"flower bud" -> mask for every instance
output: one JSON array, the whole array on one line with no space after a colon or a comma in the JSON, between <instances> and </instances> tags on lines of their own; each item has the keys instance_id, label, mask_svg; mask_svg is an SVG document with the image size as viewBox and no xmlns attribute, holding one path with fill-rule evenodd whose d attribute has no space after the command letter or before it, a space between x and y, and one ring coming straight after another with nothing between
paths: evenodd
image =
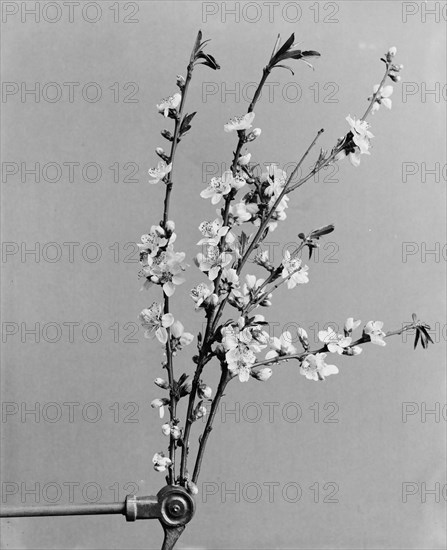
<instances>
[{"instance_id":1,"label":"flower bud","mask_svg":"<svg viewBox=\"0 0 447 550\"><path fill-rule=\"evenodd\" d=\"M247 153L244 155L240 156L238 160L238 164L242 166L247 165L250 161L251 157L251 153Z\"/></svg>"},{"instance_id":2,"label":"flower bud","mask_svg":"<svg viewBox=\"0 0 447 550\"><path fill-rule=\"evenodd\" d=\"M266 381L272 376L273 372L271 368L263 368L255 372L251 371L251 376L256 379L260 381Z\"/></svg>"},{"instance_id":3,"label":"flower bud","mask_svg":"<svg viewBox=\"0 0 447 550\"><path fill-rule=\"evenodd\" d=\"M391 47L388 52L388 54L390 57L394 57L395 56L397 52L397 48L395 47Z\"/></svg>"},{"instance_id":4,"label":"flower bud","mask_svg":"<svg viewBox=\"0 0 447 550\"><path fill-rule=\"evenodd\" d=\"M178 440L181 436L181 430L178 425L176 425L171 428L171 434L175 440Z\"/></svg>"},{"instance_id":5,"label":"flower bud","mask_svg":"<svg viewBox=\"0 0 447 550\"><path fill-rule=\"evenodd\" d=\"M197 420L201 418L206 415L207 411L206 407L202 404L203 405L199 405L196 409L194 415L195 420Z\"/></svg>"},{"instance_id":6,"label":"flower bud","mask_svg":"<svg viewBox=\"0 0 447 550\"><path fill-rule=\"evenodd\" d=\"M155 385L163 389L169 389L169 383L165 380L161 378L156 378L154 381Z\"/></svg>"},{"instance_id":7,"label":"flower bud","mask_svg":"<svg viewBox=\"0 0 447 550\"><path fill-rule=\"evenodd\" d=\"M362 353L363 349L361 347L357 346L353 346L351 349L353 355L360 355Z\"/></svg>"},{"instance_id":8,"label":"flower bud","mask_svg":"<svg viewBox=\"0 0 447 550\"><path fill-rule=\"evenodd\" d=\"M163 435L168 436L169 436L171 432L171 428L169 423L165 423L167 424L163 424L161 428Z\"/></svg>"},{"instance_id":9,"label":"flower bud","mask_svg":"<svg viewBox=\"0 0 447 550\"><path fill-rule=\"evenodd\" d=\"M166 230L170 233L172 233L175 229L175 222L171 220L168 220L165 225Z\"/></svg>"},{"instance_id":10,"label":"flower bud","mask_svg":"<svg viewBox=\"0 0 447 550\"><path fill-rule=\"evenodd\" d=\"M297 331L298 337L299 339L301 344L305 350L308 350L309 348L308 334L307 333L303 328L299 327Z\"/></svg>"},{"instance_id":11,"label":"flower bud","mask_svg":"<svg viewBox=\"0 0 447 550\"><path fill-rule=\"evenodd\" d=\"M161 407L169 403L169 399L167 398L157 398L153 400L152 399L151 406L152 408L156 408Z\"/></svg>"},{"instance_id":12,"label":"flower bud","mask_svg":"<svg viewBox=\"0 0 447 550\"><path fill-rule=\"evenodd\" d=\"M249 133L246 139L248 140L246 141L253 141L258 137L261 135L262 130L259 128L255 128L254 130Z\"/></svg>"},{"instance_id":13,"label":"flower bud","mask_svg":"<svg viewBox=\"0 0 447 550\"><path fill-rule=\"evenodd\" d=\"M210 399L212 394L212 388L208 386L205 384L201 384L198 389L198 393L200 398L205 399Z\"/></svg>"},{"instance_id":14,"label":"flower bud","mask_svg":"<svg viewBox=\"0 0 447 550\"><path fill-rule=\"evenodd\" d=\"M169 404L170 400L167 398L155 398L151 403L151 407L154 408L158 408L159 410L159 414L160 418L164 418L164 406Z\"/></svg>"},{"instance_id":15,"label":"flower bud","mask_svg":"<svg viewBox=\"0 0 447 550\"><path fill-rule=\"evenodd\" d=\"M197 495L199 491L199 490L196 484L191 481L188 481L186 485L186 487L189 493L193 495Z\"/></svg>"},{"instance_id":16,"label":"flower bud","mask_svg":"<svg viewBox=\"0 0 447 550\"><path fill-rule=\"evenodd\" d=\"M389 75L388 75L393 82L399 82L401 80L401 76L390 72Z\"/></svg>"},{"instance_id":17,"label":"flower bud","mask_svg":"<svg viewBox=\"0 0 447 550\"><path fill-rule=\"evenodd\" d=\"M166 139L170 141L174 140L173 139L173 137L170 131L166 129L164 129L161 131L161 135Z\"/></svg>"},{"instance_id":18,"label":"flower bud","mask_svg":"<svg viewBox=\"0 0 447 550\"><path fill-rule=\"evenodd\" d=\"M184 87L185 83L185 78L181 75L177 75L177 79L176 83L177 85L181 90Z\"/></svg>"}]
</instances>

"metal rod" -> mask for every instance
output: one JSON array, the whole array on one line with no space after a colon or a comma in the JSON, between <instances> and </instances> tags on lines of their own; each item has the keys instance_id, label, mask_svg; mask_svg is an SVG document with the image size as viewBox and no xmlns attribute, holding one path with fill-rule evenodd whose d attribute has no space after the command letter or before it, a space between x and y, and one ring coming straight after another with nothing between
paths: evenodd
<instances>
[{"instance_id":1,"label":"metal rod","mask_svg":"<svg viewBox=\"0 0 447 550\"><path fill-rule=\"evenodd\" d=\"M51 516L93 515L102 514L121 514L126 515L126 502L119 503L95 503L77 504L57 505L35 506L31 507L27 506L13 506L0 509L0 517L10 517Z\"/></svg>"}]
</instances>

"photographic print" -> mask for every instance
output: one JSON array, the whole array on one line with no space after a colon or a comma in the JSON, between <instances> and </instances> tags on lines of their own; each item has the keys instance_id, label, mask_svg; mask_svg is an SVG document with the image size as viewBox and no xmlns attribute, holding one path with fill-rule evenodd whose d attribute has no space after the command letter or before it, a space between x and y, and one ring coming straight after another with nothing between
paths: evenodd
<instances>
[{"instance_id":1,"label":"photographic print","mask_svg":"<svg viewBox=\"0 0 447 550\"><path fill-rule=\"evenodd\" d=\"M1 364L1 548L9 549L370 550L446 549L446 260L446 1L437 1L117 1L26 1L1 1L2 341Z\"/></svg>"}]
</instances>

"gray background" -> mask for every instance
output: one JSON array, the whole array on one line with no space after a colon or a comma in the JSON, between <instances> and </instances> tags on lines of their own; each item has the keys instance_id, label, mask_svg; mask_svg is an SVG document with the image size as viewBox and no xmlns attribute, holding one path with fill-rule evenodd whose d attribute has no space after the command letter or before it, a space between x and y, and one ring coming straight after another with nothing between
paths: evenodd
<instances>
[{"instance_id":1,"label":"gray background","mask_svg":"<svg viewBox=\"0 0 447 550\"><path fill-rule=\"evenodd\" d=\"M316 49L322 53L313 70L296 62L295 75L279 70L271 75L273 97L264 94L256 109L256 124L264 133L250 148L256 162L294 163L320 127L327 128L319 144L328 148L347 131L346 116L363 114L367 97L384 70L379 58L391 46L398 46L397 63L404 63L403 82L395 85L392 112L381 109L372 119L373 151L356 170L345 161L336 173L323 172L319 182L308 182L293 199L286 222L270 238L271 243L295 241L297 233L332 222L337 227L316 261L310 260L310 283L293 291L280 290L269 313L278 336L283 328L306 327L312 340L327 321L342 325L347 317L384 320L387 331L410 321L413 311L433 326L436 346L413 352L412 339L392 338L386 348L368 345L359 358L334 357L341 373L318 385L299 375L295 364L280 366L268 383L230 384L225 401L226 409L238 409L241 415L218 415L202 472L197 514L179 542L179 548L238 549L303 548L445 548L445 335L445 126L445 3L427 2L439 14L424 14L422 2L321 2L317 23L314 3L300 2L300 19L293 7L276 6L271 20L265 3L226 3L240 13L239 23L216 2L149 2L127 3L100 2L102 13L97 23L90 23L96 12L76 10L71 24L65 6L60 21L46 22L58 13L40 3L41 22L17 12L2 22L2 81L20 83L80 82L70 103L67 86L60 101L49 102L56 89L47 88L40 100L18 94L2 97L2 163L56 163L65 170L57 182L29 175L23 184L20 173L5 177L2 184L2 242L11 243L3 251L3 329L17 333L4 337L2 356L2 401L18 413L2 416L2 502L33 505L35 497L24 490L37 487L40 503L68 502L71 481L76 503L94 497L99 486L102 501L121 499L137 485L139 494L154 494L165 482L151 467L152 454L167 445L149 401L161 394L151 381L160 374L161 346L144 339L142 329L132 335L139 311L160 296L157 290L141 294L132 244L160 218L164 188L147 184L147 169L156 163L155 146L167 146L158 131L173 124L158 115L154 104L175 91L175 75L184 73L198 28L212 41L208 48L223 67L218 73L200 65L195 71L186 111L198 110L191 133L179 146L171 213L178 230L177 249L187 251L190 266L185 284L172 300L174 313L192 333L200 330L203 317L194 312L187 290L204 278L193 265L198 222L212 218L215 208L197 195L212 175L203 171L230 162L236 138L222 131L229 117L246 112L248 83L258 81L279 31L284 38L294 32L303 49ZM161 528L154 523L129 524L117 517L2 520L3 548L160 548ZM103 177L92 183L77 170L71 184L63 162L98 163ZM102 89L102 99L92 103L82 98L82 86L95 81ZM177 358L176 371L192 373L192 346ZM134 88L123 88L129 81L139 84L135 104L122 101ZM210 363L205 378L215 388L218 371ZM24 332L40 322L40 342ZM338 502L322 502L335 487L336 483ZM110 165L120 163L119 181L115 183ZM71 262L65 242L77 242ZM38 256L20 254L39 243ZM403 501L403 483L416 492ZM423 174L423 162L429 170L438 166L441 174ZM70 422L67 402L78 403ZM37 415L19 415L39 403ZM132 181L122 181L132 168L138 165ZM224 94L239 82L241 94ZM423 484L439 493L422 495ZM293 101L298 82L303 97ZM293 489L298 484L303 492L299 501ZM68 322L76 323L70 343ZM427 95L423 90L436 88L442 93ZM118 82L119 97L108 88ZM315 502L315 483L319 484L319 502ZM133 17L136 23L123 23L124 16ZM275 260L279 261L281 248L277 243ZM403 418L403 407L415 413ZM424 415L424 407L440 414ZM95 327L102 328L95 344Z\"/></svg>"}]
</instances>

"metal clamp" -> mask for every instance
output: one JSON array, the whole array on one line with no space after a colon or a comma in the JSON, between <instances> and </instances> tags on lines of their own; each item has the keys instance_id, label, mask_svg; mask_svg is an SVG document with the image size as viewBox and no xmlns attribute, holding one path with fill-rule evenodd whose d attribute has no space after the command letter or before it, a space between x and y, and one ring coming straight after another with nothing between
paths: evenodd
<instances>
[{"instance_id":1,"label":"metal clamp","mask_svg":"<svg viewBox=\"0 0 447 550\"><path fill-rule=\"evenodd\" d=\"M165 535L162 550L171 550L185 529L187 523L189 523L194 515L195 509L195 502L191 495L182 487L175 485L167 485L158 492L157 496L139 497L132 495L128 495L126 499L126 509L125 513L127 521L134 521L138 519L158 519L162 525Z\"/></svg>"},{"instance_id":2,"label":"metal clamp","mask_svg":"<svg viewBox=\"0 0 447 550\"><path fill-rule=\"evenodd\" d=\"M158 519L162 525L165 535L162 550L171 550L184 530L187 524L192 518L195 512L195 502L191 495L181 486L173 486L167 485L158 492L157 496L139 497L132 495L127 496L125 506L126 521L134 521L140 519Z\"/></svg>"},{"instance_id":3,"label":"metal clamp","mask_svg":"<svg viewBox=\"0 0 447 550\"><path fill-rule=\"evenodd\" d=\"M165 534L162 550L171 550L184 530L186 525L192 518L195 512L195 502L193 498L183 487L167 485L160 490L156 496L139 497L132 495L128 495L124 503L102 503L59 505L28 507L8 507L0 509L0 517L34 517L107 514L124 514L127 521L135 521L141 519L159 519Z\"/></svg>"}]
</instances>

